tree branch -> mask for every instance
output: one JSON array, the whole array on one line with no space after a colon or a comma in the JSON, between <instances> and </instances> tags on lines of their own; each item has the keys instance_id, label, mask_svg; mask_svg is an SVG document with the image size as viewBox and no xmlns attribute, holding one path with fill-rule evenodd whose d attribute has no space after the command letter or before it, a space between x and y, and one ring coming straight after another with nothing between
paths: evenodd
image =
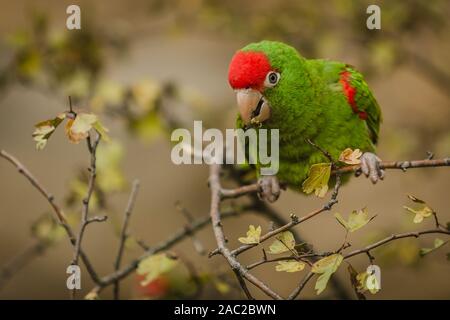
<instances>
[{"instance_id":1,"label":"tree branch","mask_svg":"<svg viewBox=\"0 0 450 320\"><path fill-rule=\"evenodd\" d=\"M211 207L210 211L211 221L219 252L227 261L236 275L243 290L247 295L248 298L252 298L245 285L244 278L253 284L270 297L279 300L283 298L271 289L263 282L251 274L237 261L235 257L226 246L226 242L222 226L220 210L221 194L221 187L219 178L221 166L213 163L210 167L209 185L211 190Z\"/></svg>"},{"instance_id":2,"label":"tree branch","mask_svg":"<svg viewBox=\"0 0 450 320\"><path fill-rule=\"evenodd\" d=\"M13 156L7 152L3 150L0 151L0 156L4 158L11 163L17 168L19 173L23 175L45 198L51 206L56 216L58 222L65 230L71 244L74 246L76 245L76 239L75 234L73 230L68 223L66 219L65 215L59 205L55 202L54 198L38 180L34 176L22 163ZM80 248L79 254L90 276L95 283L99 285L100 280L93 266L84 251Z\"/></svg>"},{"instance_id":3,"label":"tree branch","mask_svg":"<svg viewBox=\"0 0 450 320\"><path fill-rule=\"evenodd\" d=\"M119 270L123 253L125 247L125 243L128 237L127 230L132 211L133 210L139 188L139 180L135 179L133 182L132 188L125 212L124 219L120 235L120 240L119 247L114 266L115 271ZM113 292L115 301L119 299L119 293L120 289L118 281L115 281L114 286Z\"/></svg>"}]
</instances>

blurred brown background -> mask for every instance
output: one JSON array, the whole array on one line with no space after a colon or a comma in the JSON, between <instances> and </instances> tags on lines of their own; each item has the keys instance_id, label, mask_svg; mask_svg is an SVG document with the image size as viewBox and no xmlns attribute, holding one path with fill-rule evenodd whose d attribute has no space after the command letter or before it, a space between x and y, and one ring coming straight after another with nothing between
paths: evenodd
<instances>
[{"instance_id":1,"label":"blurred brown background","mask_svg":"<svg viewBox=\"0 0 450 320\"><path fill-rule=\"evenodd\" d=\"M435 152L437 159L450 155L449 36L449 1L371 1L252 1L148 1L7 1L1 0L0 33L4 41L1 46L0 69L12 73L7 67L14 59L14 47L8 39L19 30L32 30L35 13L46 16L49 32L62 35L73 32L65 30L66 6L75 3L80 5L83 29L87 24L103 42L102 63L95 72L96 79L106 79L126 86L147 78L157 83L173 83L180 87L186 100L192 104L192 117L222 128L232 127L235 112L234 95L227 82L228 62L235 51L247 43L264 39L283 40L295 46L306 57L327 58L345 61L364 71L384 114L378 153L385 160L423 159L427 150ZM207 215L209 206L209 191L206 184L208 169L206 165L174 166L170 160L171 146L167 135L160 134L150 138L139 131L130 131L130 122L104 113L101 117L109 128L111 137L123 145L124 157L121 166L127 182L139 177L142 186L131 222L132 235L153 245L185 225L185 221L173 204L179 200L196 217ZM89 163L84 144L70 145L60 127L43 151L36 151L31 135L34 124L67 109L67 95L71 89L43 85L39 78L24 72L13 79L8 78L0 94L0 147L17 156L61 202L66 198L74 176ZM401 207L408 202L405 194L412 194L427 201L437 212L444 223L450 220L449 206L450 170L445 168L409 170L406 174L396 170L388 171L385 181L373 186L364 178L354 179L341 189L340 201L332 211L345 214L365 206L378 217L362 230L351 235L352 249L393 232L420 229L426 226L412 224L412 219ZM394 256L375 261L382 267L382 290L374 297L384 299L450 299L449 263L446 259L447 246L420 260L410 247L431 247L434 237L430 236L420 240L402 240ZM42 214L49 211L48 204L9 163L0 160L0 266L31 244L30 225ZM65 238L30 263L7 282L0 292L1 299L64 299L68 297L65 269L72 257L72 250ZM90 225L83 246L102 275L111 272L118 242L113 223ZM334 250L342 243L343 231L331 215L326 213L298 227L299 231L320 251ZM287 218L292 212L300 216L321 205L320 199L289 191L284 193L274 207ZM284 296L304 274L278 274L269 265L255 271ZM225 227L232 247L238 246L237 237L245 234L248 224L261 224L265 230L269 223L256 215L226 220ZM190 258L200 270L207 272L226 266L221 257L209 259L196 254L187 238L173 250ZM108 197L109 206L103 211L120 222L127 198L126 186L124 192L116 192ZM380 4L382 15L382 30L369 32L365 26L367 4ZM208 251L216 248L209 225L197 236ZM133 298L132 276L124 282L122 297ZM336 275L350 289L346 268L341 268ZM360 269L367 265L366 256L352 259L352 264ZM303 297L315 298L314 281L310 281ZM77 69L75 63L69 76L60 76L58 82L63 87ZM92 285L86 273L82 279L83 292L87 293ZM260 251L245 254L243 260L249 262L259 258ZM127 250L126 261L141 253L138 247ZM204 298L220 298L220 294L211 289L206 291ZM45 65L29 72L36 74L43 72ZM80 93L79 105L89 103ZM332 290L328 289L323 295L332 298ZM228 294L233 299L240 295ZM254 290L257 297L264 297Z\"/></svg>"}]
</instances>

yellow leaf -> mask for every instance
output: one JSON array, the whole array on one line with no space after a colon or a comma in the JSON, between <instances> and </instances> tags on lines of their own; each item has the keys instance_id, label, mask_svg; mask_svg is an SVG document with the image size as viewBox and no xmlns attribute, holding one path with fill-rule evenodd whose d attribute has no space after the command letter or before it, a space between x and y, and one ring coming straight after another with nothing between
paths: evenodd
<instances>
[{"instance_id":1,"label":"yellow leaf","mask_svg":"<svg viewBox=\"0 0 450 320\"><path fill-rule=\"evenodd\" d=\"M151 282L155 279L160 275L169 271L175 267L178 261L172 257L168 257L164 252L159 254L153 255L146 258L139 263L137 270L137 274L146 276L145 278L141 283L142 286L145 286Z\"/></svg>"},{"instance_id":2,"label":"yellow leaf","mask_svg":"<svg viewBox=\"0 0 450 320\"><path fill-rule=\"evenodd\" d=\"M259 226L256 228L252 225L250 225L248 230L247 232L247 236L245 237L241 237L238 239L241 243L248 244L255 244L259 243L261 234L261 226Z\"/></svg>"},{"instance_id":3,"label":"yellow leaf","mask_svg":"<svg viewBox=\"0 0 450 320\"><path fill-rule=\"evenodd\" d=\"M36 128L32 135L34 140L36 141L36 148L41 151L46 145L48 140L55 130L64 119L66 117L65 113L61 113L54 118L49 120L43 121L35 125Z\"/></svg>"},{"instance_id":4,"label":"yellow leaf","mask_svg":"<svg viewBox=\"0 0 450 320\"><path fill-rule=\"evenodd\" d=\"M318 278L315 285L315 289L317 290L317 296L326 288L328 281L331 276L339 267L343 260L343 256L339 254L332 254L332 255L325 257L313 264L311 272L318 274L322 274Z\"/></svg>"},{"instance_id":5,"label":"yellow leaf","mask_svg":"<svg viewBox=\"0 0 450 320\"><path fill-rule=\"evenodd\" d=\"M380 291L380 285L378 282L377 278L373 273L372 275L365 271L360 273L356 276L357 282L358 280L358 285L357 287L358 291L362 293L368 291L372 294L375 294Z\"/></svg>"},{"instance_id":6,"label":"yellow leaf","mask_svg":"<svg viewBox=\"0 0 450 320\"><path fill-rule=\"evenodd\" d=\"M70 141L74 143L78 143L82 140L88 137L89 131L93 128L100 134L102 138L107 141L110 139L107 135L108 129L103 126L100 122L95 114L87 113L78 113L73 121L73 119L69 120L66 125L66 132L68 136Z\"/></svg>"},{"instance_id":7,"label":"yellow leaf","mask_svg":"<svg viewBox=\"0 0 450 320\"><path fill-rule=\"evenodd\" d=\"M349 216L348 221L347 221L338 213L333 214L338 221L338 222L346 228L349 232L353 232L361 228L371 221L375 216L369 218L367 208L363 208L362 210L357 210L359 211L354 210Z\"/></svg>"},{"instance_id":8,"label":"yellow leaf","mask_svg":"<svg viewBox=\"0 0 450 320\"><path fill-rule=\"evenodd\" d=\"M131 88L131 92L134 99L136 103L137 108L136 113L140 114L144 114L154 109L156 101L161 93L161 89L160 85L156 82L150 79L146 79L138 83Z\"/></svg>"},{"instance_id":9,"label":"yellow leaf","mask_svg":"<svg viewBox=\"0 0 450 320\"><path fill-rule=\"evenodd\" d=\"M434 210L426 204L426 202L415 197L411 195L408 195L408 198L419 205L417 209L411 208L407 206L403 206L403 208L407 210L409 212L415 215L413 221L415 223L420 223L426 218L430 217L434 212Z\"/></svg>"},{"instance_id":10,"label":"yellow leaf","mask_svg":"<svg viewBox=\"0 0 450 320\"><path fill-rule=\"evenodd\" d=\"M295 244L295 240L293 235L290 231L286 231L284 232L283 232L277 236L275 241L269 246L269 253L274 254L278 254L294 250Z\"/></svg>"},{"instance_id":11,"label":"yellow leaf","mask_svg":"<svg viewBox=\"0 0 450 320\"><path fill-rule=\"evenodd\" d=\"M95 292L91 292L87 294L84 298L86 300L100 300L99 295Z\"/></svg>"},{"instance_id":12,"label":"yellow leaf","mask_svg":"<svg viewBox=\"0 0 450 320\"><path fill-rule=\"evenodd\" d=\"M226 282L222 281L219 279L215 279L213 282L214 286L218 292L224 295L230 292L231 288L230 287Z\"/></svg>"},{"instance_id":13,"label":"yellow leaf","mask_svg":"<svg viewBox=\"0 0 450 320\"><path fill-rule=\"evenodd\" d=\"M283 261L279 261L277 266L276 267L276 271L282 272L280 271L291 272L298 272L303 270L305 266L305 263L297 261L292 261L287 260Z\"/></svg>"},{"instance_id":14,"label":"yellow leaf","mask_svg":"<svg viewBox=\"0 0 450 320\"><path fill-rule=\"evenodd\" d=\"M339 159L339 161L347 164L352 165L360 164L361 162L360 157L362 156L362 152L358 149L352 150L351 148L347 148L340 154Z\"/></svg>"},{"instance_id":15,"label":"yellow leaf","mask_svg":"<svg viewBox=\"0 0 450 320\"><path fill-rule=\"evenodd\" d=\"M316 196L323 198L328 190L328 182L330 177L331 171L331 163L318 163L320 164L315 164L310 167L308 178L303 182L302 186L303 190L306 194L310 194L314 191Z\"/></svg>"}]
</instances>

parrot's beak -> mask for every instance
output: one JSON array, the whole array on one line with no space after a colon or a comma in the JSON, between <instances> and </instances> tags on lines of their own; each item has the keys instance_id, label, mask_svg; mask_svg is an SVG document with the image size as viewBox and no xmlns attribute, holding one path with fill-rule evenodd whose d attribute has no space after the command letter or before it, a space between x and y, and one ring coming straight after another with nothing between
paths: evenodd
<instances>
[{"instance_id":1,"label":"parrot's beak","mask_svg":"<svg viewBox=\"0 0 450 320\"><path fill-rule=\"evenodd\" d=\"M237 101L240 114L243 121L245 125L254 124L259 124L270 118L271 109L268 102L260 92L256 90L252 89L242 89L237 91Z\"/></svg>"}]
</instances>

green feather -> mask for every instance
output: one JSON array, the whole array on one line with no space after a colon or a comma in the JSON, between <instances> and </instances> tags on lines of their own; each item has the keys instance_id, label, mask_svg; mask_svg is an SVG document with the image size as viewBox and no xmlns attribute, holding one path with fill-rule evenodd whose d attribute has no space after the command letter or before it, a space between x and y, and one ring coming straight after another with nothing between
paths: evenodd
<instances>
[{"instance_id":1,"label":"green feather","mask_svg":"<svg viewBox=\"0 0 450 320\"><path fill-rule=\"evenodd\" d=\"M298 189L307 177L310 166L315 163L328 162L327 158L318 150L305 141L309 139L330 153L334 159L338 159L340 154L345 148L360 149L364 152L373 152L379 133L379 128L381 120L381 111L368 86L359 72L344 63L319 59L309 60L301 56L294 48L283 43L271 41L248 44L242 51L263 52L269 59L271 66L281 74L281 79L275 87L266 89L264 95L271 105L271 118L262 125L263 128L280 130L280 166L278 174L279 179ZM359 110L367 112L368 117L366 121L359 118L358 114L354 113L344 93L340 79L341 71L349 71L351 75L350 80L351 86L356 88L355 100ZM238 116L237 127L243 128L243 123Z\"/></svg>"}]
</instances>

